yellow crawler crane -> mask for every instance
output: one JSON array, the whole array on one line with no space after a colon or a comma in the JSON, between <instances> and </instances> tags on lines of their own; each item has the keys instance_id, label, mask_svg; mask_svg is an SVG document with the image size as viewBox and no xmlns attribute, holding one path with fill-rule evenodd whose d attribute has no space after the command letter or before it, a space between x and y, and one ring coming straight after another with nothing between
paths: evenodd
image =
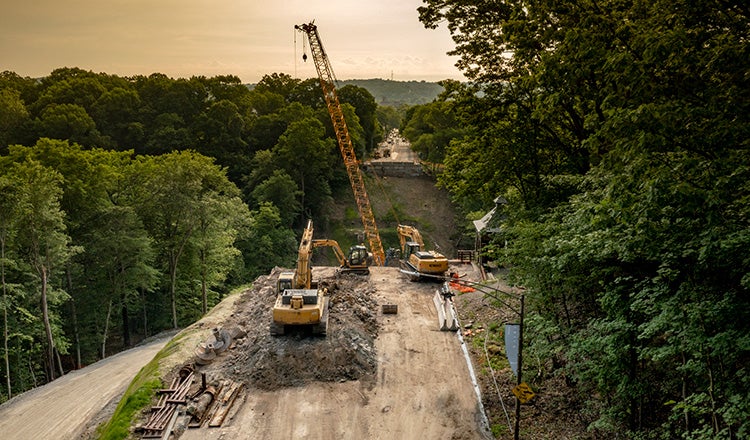
<instances>
[{"instance_id":1,"label":"yellow crawler crane","mask_svg":"<svg viewBox=\"0 0 750 440\"><path fill-rule=\"evenodd\" d=\"M405 225L398 225L397 229L401 246L401 263L402 269L413 281L422 278L435 277L439 280L442 280L449 268L449 263L447 258L439 252L423 250L424 244L421 234L416 227Z\"/></svg>"},{"instance_id":2,"label":"yellow crawler crane","mask_svg":"<svg viewBox=\"0 0 750 440\"><path fill-rule=\"evenodd\" d=\"M338 141L339 146L353 191L363 225L365 234L368 240L375 264L381 267L385 262L385 254L362 176L339 100L335 85L335 77L329 61L322 44L316 25L312 22L307 24L295 25L295 29L304 33L307 37L312 57L317 71L324 97ZM302 59L306 59L305 53Z\"/></svg>"},{"instance_id":3,"label":"yellow crawler crane","mask_svg":"<svg viewBox=\"0 0 750 440\"><path fill-rule=\"evenodd\" d=\"M327 331L329 303L326 290L317 288L317 283L312 282L312 274L310 263L313 246L313 227L312 220L309 220L301 239L298 254L297 266L294 272L281 272L277 281L277 297L273 308L270 329L271 335L284 335L287 326L308 326L312 328L312 334L325 335Z\"/></svg>"}]
</instances>

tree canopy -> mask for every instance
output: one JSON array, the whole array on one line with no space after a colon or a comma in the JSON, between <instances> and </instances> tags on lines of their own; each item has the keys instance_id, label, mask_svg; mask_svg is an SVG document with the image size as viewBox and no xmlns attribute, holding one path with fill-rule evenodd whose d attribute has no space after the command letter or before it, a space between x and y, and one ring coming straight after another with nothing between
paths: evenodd
<instances>
[{"instance_id":1,"label":"tree canopy","mask_svg":"<svg viewBox=\"0 0 750 440\"><path fill-rule=\"evenodd\" d=\"M590 430L606 438L625 431L629 438L741 438L750 435L747 370L750 359L750 265L749 182L750 72L750 11L740 2L639 1L627 3L613 1L553 2L424 0L419 19L431 29L444 21L453 35L458 64L471 82L457 87L451 97L464 132L451 140L445 151L445 171L439 180L467 212L489 207L498 194L507 198L506 217L494 246L499 262L510 267L515 281L527 287L535 311L554 338L555 349L547 351L549 374L562 372L580 392Z\"/></svg>"}]
</instances>

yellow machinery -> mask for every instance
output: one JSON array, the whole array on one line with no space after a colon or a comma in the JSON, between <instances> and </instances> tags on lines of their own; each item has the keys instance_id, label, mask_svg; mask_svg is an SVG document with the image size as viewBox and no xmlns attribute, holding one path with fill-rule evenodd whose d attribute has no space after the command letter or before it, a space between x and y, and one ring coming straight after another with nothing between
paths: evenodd
<instances>
[{"instance_id":1,"label":"yellow machinery","mask_svg":"<svg viewBox=\"0 0 750 440\"><path fill-rule=\"evenodd\" d=\"M324 51L316 25L312 23L295 25L295 29L304 33L307 37L311 53L319 78L324 97L338 141L339 146L353 191L363 225L365 234L368 239L373 256L375 264L381 266L385 264L385 254L359 166L337 94L334 82L335 78L327 56ZM305 53L302 59L306 59Z\"/></svg>"},{"instance_id":2,"label":"yellow machinery","mask_svg":"<svg viewBox=\"0 0 750 440\"><path fill-rule=\"evenodd\" d=\"M270 330L271 335L284 335L286 326L311 326L313 334L325 335L327 331L329 305L325 290L317 288L317 283L313 283L310 262L313 246L313 230L312 221L310 220L302 235L299 248L297 266L294 272L281 272L277 282L277 297L273 309Z\"/></svg>"},{"instance_id":3,"label":"yellow machinery","mask_svg":"<svg viewBox=\"0 0 750 440\"><path fill-rule=\"evenodd\" d=\"M344 254L337 241L328 239L318 239L313 241L313 247L331 247L339 263L341 272L352 272L362 274L369 274L369 264L372 256L363 245L357 245L350 247L348 256Z\"/></svg>"},{"instance_id":4,"label":"yellow machinery","mask_svg":"<svg viewBox=\"0 0 750 440\"><path fill-rule=\"evenodd\" d=\"M402 269L414 280L422 278L426 275L431 276L443 277L449 268L449 263L447 258L441 253L434 251L423 251L424 243L420 233L415 227L404 225L398 225L397 229L401 246L402 258L401 263Z\"/></svg>"}]
</instances>

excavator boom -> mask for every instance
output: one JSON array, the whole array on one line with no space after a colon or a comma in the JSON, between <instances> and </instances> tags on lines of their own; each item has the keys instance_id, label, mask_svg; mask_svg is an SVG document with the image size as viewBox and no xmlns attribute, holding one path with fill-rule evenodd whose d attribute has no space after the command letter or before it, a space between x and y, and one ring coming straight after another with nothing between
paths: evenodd
<instances>
[{"instance_id":1,"label":"excavator boom","mask_svg":"<svg viewBox=\"0 0 750 440\"><path fill-rule=\"evenodd\" d=\"M316 25L312 23L298 25L294 28L302 32L307 36L312 57L317 71L324 97L338 141L339 146L350 181L368 242L376 265L382 266L385 262L385 254L359 166L337 94L335 84L335 78L328 58L324 50Z\"/></svg>"}]
</instances>

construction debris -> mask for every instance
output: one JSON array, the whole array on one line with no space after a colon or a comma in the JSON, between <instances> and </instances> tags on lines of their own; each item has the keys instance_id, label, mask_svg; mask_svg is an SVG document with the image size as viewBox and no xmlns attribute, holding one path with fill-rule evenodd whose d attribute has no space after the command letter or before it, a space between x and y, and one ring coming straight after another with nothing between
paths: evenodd
<instances>
[{"instance_id":1,"label":"construction debris","mask_svg":"<svg viewBox=\"0 0 750 440\"><path fill-rule=\"evenodd\" d=\"M433 298L433 302L436 308L438 319L439 329L442 331L457 331L459 327L457 315L456 311L453 305L452 297L455 296L452 291L448 283L444 283L441 289L437 290Z\"/></svg>"},{"instance_id":2,"label":"construction debris","mask_svg":"<svg viewBox=\"0 0 750 440\"><path fill-rule=\"evenodd\" d=\"M243 305L218 327L212 328L210 334L194 349L191 366L181 370L171 382L170 388L159 393L159 401L148 416L148 421L139 431L146 438L177 438L187 429L212 429L226 423L244 400L247 390L257 389L270 390L300 385L313 381L326 381L339 382L359 379L375 374L378 357L373 344L378 332L377 311L381 307L374 299L374 290L363 277L351 274L336 274L335 267L318 277L319 287L329 290L331 318L331 331L327 338L316 338L303 333L277 338L270 337L265 326L258 326L253 323L269 321L275 295L273 287L281 269L277 268L266 277L259 277L252 288L244 293L238 302ZM383 304L383 313L398 313L396 304Z\"/></svg>"},{"instance_id":3,"label":"construction debris","mask_svg":"<svg viewBox=\"0 0 750 440\"><path fill-rule=\"evenodd\" d=\"M183 367L172 382L170 388L159 390L159 399L156 405L151 408L151 414L147 423L141 427L143 439L165 439L169 437L179 414L177 410L179 405L185 405L187 395L193 380L194 372L192 367Z\"/></svg>"},{"instance_id":4,"label":"construction debris","mask_svg":"<svg viewBox=\"0 0 750 440\"><path fill-rule=\"evenodd\" d=\"M395 304L382 304L381 309L383 314L397 314L398 312L398 306Z\"/></svg>"}]
</instances>

